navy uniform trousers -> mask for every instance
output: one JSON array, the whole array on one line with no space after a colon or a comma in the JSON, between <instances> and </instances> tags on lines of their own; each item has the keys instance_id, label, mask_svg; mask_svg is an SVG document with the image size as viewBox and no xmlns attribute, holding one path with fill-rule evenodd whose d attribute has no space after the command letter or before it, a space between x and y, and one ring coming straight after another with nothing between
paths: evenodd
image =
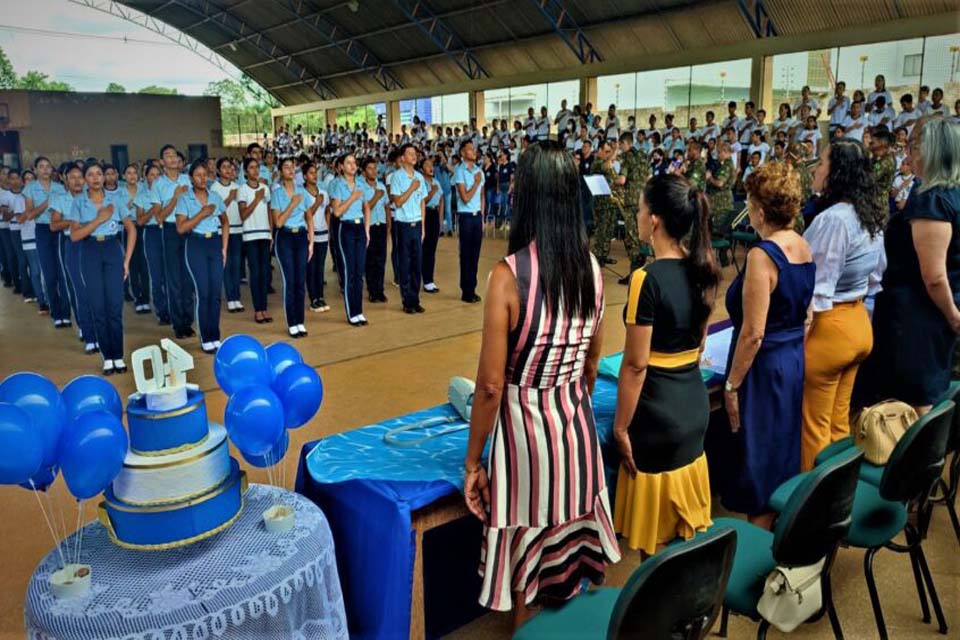
<instances>
[{"instance_id":1,"label":"navy uniform trousers","mask_svg":"<svg viewBox=\"0 0 960 640\"><path fill-rule=\"evenodd\" d=\"M144 243L145 227L136 226L137 239L131 259L129 275L127 282L136 306L150 305L150 286L149 273L144 252Z\"/></svg>"},{"instance_id":2,"label":"navy uniform trousers","mask_svg":"<svg viewBox=\"0 0 960 640\"><path fill-rule=\"evenodd\" d=\"M36 297L29 274L29 267L25 253L22 246L21 231L11 229L10 234L12 248L15 260L12 268L16 270L19 275L21 292L24 298L31 298Z\"/></svg>"},{"instance_id":3,"label":"navy uniform trousers","mask_svg":"<svg viewBox=\"0 0 960 640\"><path fill-rule=\"evenodd\" d=\"M191 328L194 320L194 293L191 279L187 271L185 255L185 238L177 231L175 223L165 222L163 228L164 263L166 271L169 312L174 331L181 334Z\"/></svg>"},{"instance_id":4,"label":"navy uniform trousers","mask_svg":"<svg viewBox=\"0 0 960 640\"><path fill-rule=\"evenodd\" d=\"M366 234L363 220L347 221L341 220L339 225L338 242L342 258L343 274L345 286L345 309L348 320L363 313L362 301L363 293L363 281L366 258Z\"/></svg>"},{"instance_id":5,"label":"navy uniform trousers","mask_svg":"<svg viewBox=\"0 0 960 640\"><path fill-rule=\"evenodd\" d=\"M145 261L149 272L149 280L151 288L151 297L153 301L153 309L158 320L162 324L170 324L171 320L169 310L164 257L164 229L158 225L148 225L143 228L143 249Z\"/></svg>"},{"instance_id":6,"label":"navy uniform trousers","mask_svg":"<svg viewBox=\"0 0 960 640\"><path fill-rule=\"evenodd\" d=\"M84 341L89 344L97 342L96 332L91 309L85 287L81 261L82 248L85 241L74 242L67 238L63 255L68 287L74 307L75 316Z\"/></svg>"},{"instance_id":7,"label":"navy uniform trousers","mask_svg":"<svg viewBox=\"0 0 960 640\"><path fill-rule=\"evenodd\" d=\"M420 305L419 295L421 283L422 257L422 225L421 221L413 222L398 222L393 222L397 229L397 257L399 276L399 281L404 308L411 308Z\"/></svg>"},{"instance_id":8,"label":"navy uniform trousers","mask_svg":"<svg viewBox=\"0 0 960 640\"><path fill-rule=\"evenodd\" d=\"M459 227L459 249L460 287L463 297L470 297L476 294L478 266L483 235L482 220L480 212L473 213L460 213L458 217Z\"/></svg>"},{"instance_id":9,"label":"navy uniform trousers","mask_svg":"<svg viewBox=\"0 0 960 640\"><path fill-rule=\"evenodd\" d=\"M436 252L441 232L440 212L438 208L432 208L428 207L426 210L426 219L422 249L422 280L424 284L429 284L434 283L434 275L436 259Z\"/></svg>"},{"instance_id":10,"label":"navy uniform trousers","mask_svg":"<svg viewBox=\"0 0 960 640\"><path fill-rule=\"evenodd\" d=\"M13 246L11 231L8 227L0 228L0 272L4 286L13 286L16 293L21 293L21 278L19 266Z\"/></svg>"},{"instance_id":11,"label":"navy uniform trousers","mask_svg":"<svg viewBox=\"0 0 960 640\"><path fill-rule=\"evenodd\" d=\"M201 344L220 340L220 331L219 327L221 300L220 295L223 282L224 267L221 236L217 233L198 233L192 232L185 239L185 265L196 292L196 300L195 307Z\"/></svg>"},{"instance_id":12,"label":"navy uniform trousers","mask_svg":"<svg viewBox=\"0 0 960 640\"><path fill-rule=\"evenodd\" d=\"M80 248L80 262L85 294L90 307L96 338L102 356L105 361L123 359L123 271L124 253L119 240L119 235L107 236L91 236L84 239Z\"/></svg>"},{"instance_id":13,"label":"navy uniform trousers","mask_svg":"<svg viewBox=\"0 0 960 640\"><path fill-rule=\"evenodd\" d=\"M384 295L384 286L387 251L387 227L386 222L370 226L370 243L366 250L365 269L368 294L373 300ZM398 223L394 222L394 226Z\"/></svg>"},{"instance_id":14,"label":"navy uniform trousers","mask_svg":"<svg viewBox=\"0 0 960 640\"><path fill-rule=\"evenodd\" d=\"M240 285L242 266L243 239L241 234L242 224L235 227L231 227L231 232L228 239L228 245L227 260L224 270L224 292L228 301L240 301L241 297L240 290Z\"/></svg>"},{"instance_id":15,"label":"navy uniform trousers","mask_svg":"<svg viewBox=\"0 0 960 640\"><path fill-rule=\"evenodd\" d=\"M59 261L59 232L51 231L48 224L36 223L36 244L47 304L48 304L52 321L70 321L70 304L65 282L61 276L61 271Z\"/></svg>"},{"instance_id":16,"label":"navy uniform trousers","mask_svg":"<svg viewBox=\"0 0 960 640\"><path fill-rule=\"evenodd\" d=\"M57 233L58 259L58 263L60 271L60 278L65 284L69 306L78 325L82 324L78 308L77 296L71 281L67 265L67 252L69 245L73 244L69 234L62 231ZM85 340L87 336L80 336ZM83 327L80 326L81 332Z\"/></svg>"},{"instance_id":17,"label":"navy uniform trousers","mask_svg":"<svg viewBox=\"0 0 960 640\"><path fill-rule=\"evenodd\" d=\"M283 281L284 306L288 328L304 324L305 319L305 288L308 245L307 228L301 227L292 229L284 227L277 231L275 246L275 254L280 267Z\"/></svg>"}]
</instances>

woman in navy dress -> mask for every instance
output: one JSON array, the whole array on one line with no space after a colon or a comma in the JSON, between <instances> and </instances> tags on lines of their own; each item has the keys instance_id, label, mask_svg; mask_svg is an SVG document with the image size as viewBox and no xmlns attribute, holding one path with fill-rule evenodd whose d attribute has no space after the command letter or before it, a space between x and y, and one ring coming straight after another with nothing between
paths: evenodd
<instances>
[{"instance_id":1,"label":"woman in navy dress","mask_svg":"<svg viewBox=\"0 0 960 640\"><path fill-rule=\"evenodd\" d=\"M808 244L794 229L794 222L800 211L802 191L798 172L784 163L767 163L752 172L746 182L747 203L751 225L761 237L761 242L749 251L745 269L733 282L727 292L726 306L734 327L733 345L728 363L724 397L731 428L742 456L741 467L725 484L722 491L722 503L727 509L748 514L751 522L769 528L773 519L767 505L769 497L782 482L799 473L804 372L804 339L814 287L815 267Z\"/></svg>"}]
</instances>

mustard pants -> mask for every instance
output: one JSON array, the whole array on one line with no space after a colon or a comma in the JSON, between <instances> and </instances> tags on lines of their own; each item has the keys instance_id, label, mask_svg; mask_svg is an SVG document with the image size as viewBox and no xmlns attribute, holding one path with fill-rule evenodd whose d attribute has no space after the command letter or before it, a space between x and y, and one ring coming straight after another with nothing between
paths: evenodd
<instances>
[{"instance_id":1,"label":"mustard pants","mask_svg":"<svg viewBox=\"0 0 960 640\"><path fill-rule=\"evenodd\" d=\"M805 345L805 370L802 415L803 420L801 438L801 470L806 471L812 468L817 454L828 445L849 435L849 419L851 395L859 366L872 350L873 342L872 326L866 309L862 302L835 304L831 310L815 314Z\"/></svg>"}]
</instances>

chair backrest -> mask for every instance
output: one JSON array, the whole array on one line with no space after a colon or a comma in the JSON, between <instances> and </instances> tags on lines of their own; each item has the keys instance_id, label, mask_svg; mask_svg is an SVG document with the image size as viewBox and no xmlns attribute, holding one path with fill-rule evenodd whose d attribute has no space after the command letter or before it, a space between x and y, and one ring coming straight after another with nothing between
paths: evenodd
<instances>
[{"instance_id":1,"label":"chair backrest","mask_svg":"<svg viewBox=\"0 0 960 640\"><path fill-rule=\"evenodd\" d=\"M948 443L948 451L960 451L960 411L954 410L952 423L951 434ZM941 399L941 401L951 401L955 404L960 403L960 380L952 380L947 391Z\"/></svg>"},{"instance_id":2,"label":"chair backrest","mask_svg":"<svg viewBox=\"0 0 960 640\"><path fill-rule=\"evenodd\" d=\"M736 531L730 527L716 527L705 534L701 534L688 541L672 545L643 562L628 581L617 600L609 623L607 636L608 640L619 638L678 638L692 640L706 637L720 612L736 549Z\"/></svg>"},{"instance_id":3,"label":"chair backrest","mask_svg":"<svg viewBox=\"0 0 960 640\"><path fill-rule=\"evenodd\" d=\"M811 565L830 555L849 530L854 497L863 453L857 448L853 447L831 458L825 463L814 468L796 488L779 516L774 532L772 552L778 565L790 567Z\"/></svg>"},{"instance_id":4,"label":"chair backrest","mask_svg":"<svg viewBox=\"0 0 960 640\"><path fill-rule=\"evenodd\" d=\"M948 400L939 404L910 427L900 439L891 454L884 469L880 484L880 496L891 501L908 502L926 494L930 490L932 482L939 477L944 466L948 440L953 426L954 403Z\"/></svg>"}]
</instances>

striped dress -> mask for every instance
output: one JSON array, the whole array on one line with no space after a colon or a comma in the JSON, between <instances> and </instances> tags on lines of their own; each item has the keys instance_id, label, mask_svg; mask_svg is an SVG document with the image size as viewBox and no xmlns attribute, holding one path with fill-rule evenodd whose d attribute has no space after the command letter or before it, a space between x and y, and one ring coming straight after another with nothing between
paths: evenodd
<instances>
[{"instance_id":1,"label":"striped dress","mask_svg":"<svg viewBox=\"0 0 960 640\"><path fill-rule=\"evenodd\" d=\"M484 579L479 602L487 608L504 611L512 608L512 592L523 592L526 604L560 602L575 596L583 579L602 583L606 564L619 561L620 555L613 527L600 450L584 367L589 345L603 315L603 286L599 264L592 258L596 292L595 313L587 319L566 317L561 303L558 315L551 314L540 285L536 247L534 243L505 259L517 281L521 312L516 329L511 330L503 399L491 442L488 473L490 480L491 506L481 551L480 574Z\"/></svg>"}]
</instances>

